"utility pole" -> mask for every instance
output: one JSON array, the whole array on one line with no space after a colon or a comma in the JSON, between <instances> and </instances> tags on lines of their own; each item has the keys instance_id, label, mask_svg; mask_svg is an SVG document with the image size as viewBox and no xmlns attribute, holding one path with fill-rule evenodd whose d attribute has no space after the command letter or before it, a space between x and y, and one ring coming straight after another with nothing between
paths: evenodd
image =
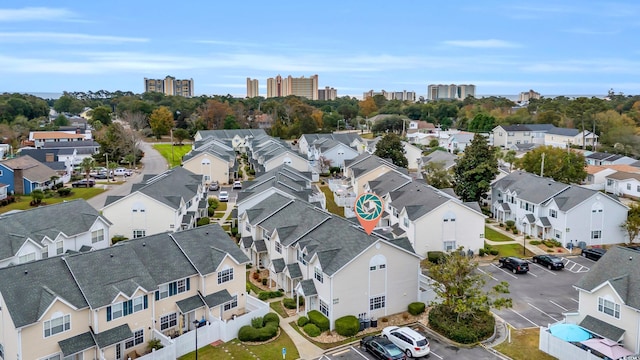
<instances>
[{"instance_id":1,"label":"utility pole","mask_svg":"<svg viewBox=\"0 0 640 360\"><path fill-rule=\"evenodd\" d=\"M544 171L544 167L545 153L543 152L541 156L542 159L541 162L540 176L543 177Z\"/></svg>"}]
</instances>

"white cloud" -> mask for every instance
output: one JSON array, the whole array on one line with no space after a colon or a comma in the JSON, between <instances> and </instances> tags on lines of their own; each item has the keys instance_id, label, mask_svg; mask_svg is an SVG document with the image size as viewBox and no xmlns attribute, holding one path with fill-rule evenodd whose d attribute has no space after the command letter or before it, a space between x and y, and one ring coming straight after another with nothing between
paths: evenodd
<instances>
[{"instance_id":1,"label":"white cloud","mask_svg":"<svg viewBox=\"0 0 640 360\"><path fill-rule=\"evenodd\" d=\"M516 43L495 39L489 39L485 40L454 40L444 41L443 43L447 45L459 47L476 48L514 48L521 47L521 45Z\"/></svg>"},{"instance_id":2,"label":"white cloud","mask_svg":"<svg viewBox=\"0 0 640 360\"><path fill-rule=\"evenodd\" d=\"M0 32L0 42L9 43L41 42L46 43L71 44L85 44L102 43L115 44L131 42L146 42L149 40L145 38L124 37L103 35L96 35L72 33L42 32Z\"/></svg>"},{"instance_id":3,"label":"white cloud","mask_svg":"<svg viewBox=\"0 0 640 360\"><path fill-rule=\"evenodd\" d=\"M241 42L230 41L218 40L194 40L191 42L196 43L202 44L219 45L225 46L248 47L263 47L266 45L257 43Z\"/></svg>"},{"instance_id":4,"label":"white cloud","mask_svg":"<svg viewBox=\"0 0 640 360\"><path fill-rule=\"evenodd\" d=\"M0 9L0 22L14 22L37 21L82 21L77 14L69 10L62 8L34 7L26 7L18 9Z\"/></svg>"}]
</instances>

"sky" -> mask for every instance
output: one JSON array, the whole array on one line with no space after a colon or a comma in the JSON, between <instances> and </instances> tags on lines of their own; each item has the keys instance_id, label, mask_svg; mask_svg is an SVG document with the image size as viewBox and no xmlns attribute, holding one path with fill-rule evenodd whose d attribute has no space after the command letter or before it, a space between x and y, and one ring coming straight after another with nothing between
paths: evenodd
<instances>
[{"instance_id":1,"label":"sky","mask_svg":"<svg viewBox=\"0 0 640 360\"><path fill-rule=\"evenodd\" d=\"M367 91L415 91L418 96L426 96L428 84L475 84L477 98L486 95L514 95L532 89L544 95L605 95L609 89L628 95L640 95L640 2L634 0L611 2L584 0L519 2L486 0L480 1L346 1L342 0L306 1L170 1L164 0L60 1L5 0L0 3L0 92L44 92L118 90L144 92L144 78L163 78L168 75L181 79L193 78L196 95L246 95L246 77L259 79L260 94L266 97L266 79L277 75L298 77L318 74L320 88L335 87L339 96L360 96Z\"/></svg>"}]
</instances>

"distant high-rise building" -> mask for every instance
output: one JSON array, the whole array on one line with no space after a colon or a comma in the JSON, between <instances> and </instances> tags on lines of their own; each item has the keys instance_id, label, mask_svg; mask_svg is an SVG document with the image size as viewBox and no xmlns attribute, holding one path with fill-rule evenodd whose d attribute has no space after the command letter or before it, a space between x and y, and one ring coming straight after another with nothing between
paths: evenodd
<instances>
[{"instance_id":1,"label":"distant high-rise building","mask_svg":"<svg viewBox=\"0 0 640 360\"><path fill-rule=\"evenodd\" d=\"M259 83L258 79L255 79L247 78L247 98L259 97Z\"/></svg>"},{"instance_id":2,"label":"distant high-rise building","mask_svg":"<svg viewBox=\"0 0 640 360\"><path fill-rule=\"evenodd\" d=\"M532 99L540 99L541 97L540 93L536 92L532 90L527 91L529 92L522 92L519 94L519 98L518 102L527 102L531 100Z\"/></svg>"},{"instance_id":3,"label":"distant high-rise building","mask_svg":"<svg viewBox=\"0 0 640 360\"><path fill-rule=\"evenodd\" d=\"M178 80L171 76L167 76L165 79L152 79L144 78L145 92L160 92L166 95L177 96L190 97L194 96L194 84L193 79L183 80Z\"/></svg>"},{"instance_id":4,"label":"distant high-rise building","mask_svg":"<svg viewBox=\"0 0 640 360\"><path fill-rule=\"evenodd\" d=\"M406 90L395 92L389 92L382 90L379 92L375 92L374 90L370 90L370 91L363 93L363 99L364 99L378 95L381 95L385 97L385 99L390 100L411 101L415 102L416 98L416 93L412 91L406 91Z\"/></svg>"},{"instance_id":5,"label":"distant high-rise building","mask_svg":"<svg viewBox=\"0 0 640 360\"><path fill-rule=\"evenodd\" d=\"M475 85L470 84L468 85L458 85L452 84L448 85L438 84L433 84L428 86L427 95L428 100L437 100L441 99L458 100L462 100L470 96L475 97Z\"/></svg>"},{"instance_id":6,"label":"distant high-rise building","mask_svg":"<svg viewBox=\"0 0 640 360\"><path fill-rule=\"evenodd\" d=\"M337 97L337 91L336 89L332 87L326 86L325 89L319 89L318 92L318 100L335 100Z\"/></svg>"},{"instance_id":7,"label":"distant high-rise building","mask_svg":"<svg viewBox=\"0 0 640 360\"><path fill-rule=\"evenodd\" d=\"M267 98L272 97L284 97L292 95L303 97L312 100L318 100L318 75L314 75L308 78L303 77L295 78L290 75L285 79L284 79L279 75L274 78L267 78Z\"/></svg>"}]
</instances>

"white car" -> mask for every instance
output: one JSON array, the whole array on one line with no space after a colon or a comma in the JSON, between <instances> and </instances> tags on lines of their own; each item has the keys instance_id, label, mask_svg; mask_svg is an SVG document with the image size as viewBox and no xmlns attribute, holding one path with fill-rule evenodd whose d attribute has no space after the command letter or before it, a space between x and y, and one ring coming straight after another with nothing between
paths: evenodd
<instances>
[{"instance_id":1,"label":"white car","mask_svg":"<svg viewBox=\"0 0 640 360\"><path fill-rule=\"evenodd\" d=\"M130 170L125 168L119 167L114 170L113 173L116 176L130 176L134 173Z\"/></svg>"},{"instance_id":2,"label":"white car","mask_svg":"<svg viewBox=\"0 0 640 360\"><path fill-rule=\"evenodd\" d=\"M235 189L242 189L242 183L239 181L234 181L232 188Z\"/></svg>"},{"instance_id":3,"label":"white car","mask_svg":"<svg viewBox=\"0 0 640 360\"><path fill-rule=\"evenodd\" d=\"M228 202L229 200L229 196L228 191L220 191L218 195L218 200L221 202Z\"/></svg>"},{"instance_id":4,"label":"white car","mask_svg":"<svg viewBox=\"0 0 640 360\"><path fill-rule=\"evenodd\" d=\"M387 326L382 331L382 335L404 351L407 357L426 357L430 352L430 348L428 340L423 335L408 327Z\"/></svg>"}]
</instances>

